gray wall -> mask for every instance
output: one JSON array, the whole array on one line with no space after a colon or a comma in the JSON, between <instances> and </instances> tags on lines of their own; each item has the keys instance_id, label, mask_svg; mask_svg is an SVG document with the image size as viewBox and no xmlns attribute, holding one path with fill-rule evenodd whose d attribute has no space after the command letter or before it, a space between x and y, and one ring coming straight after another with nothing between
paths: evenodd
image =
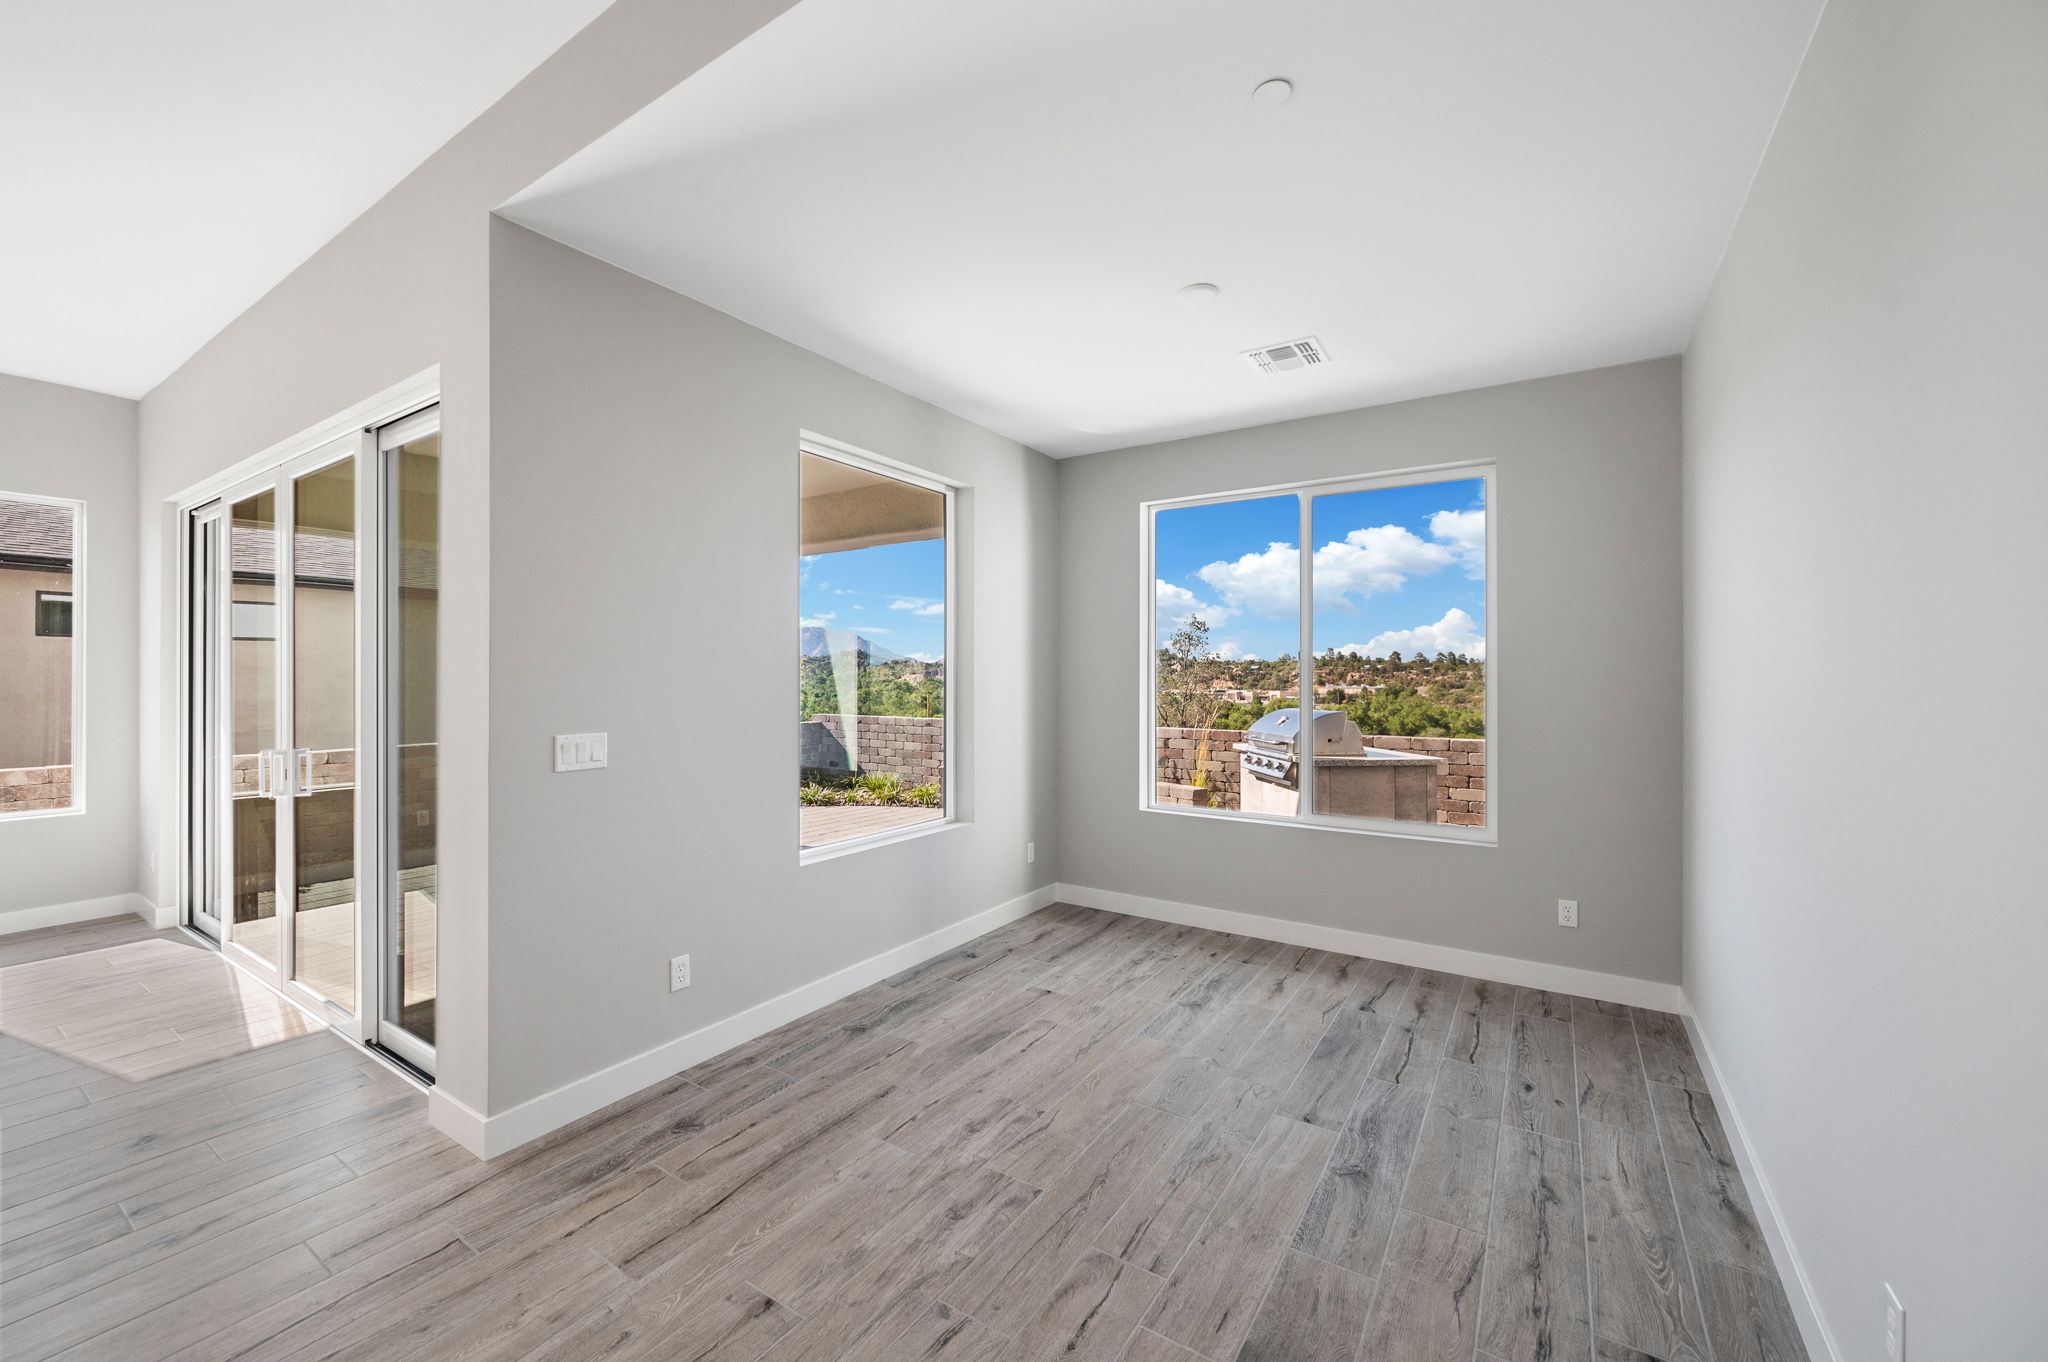
<instances>
[{"instance_id":1,"label":"gray wall","mask_svg":"<svg viewBox=\"0 0 2048 1362\"><path fill-rule=\"evenodd\" d=\"M1678 361L1665 359L1062 461L1060 468L1062 535L1061 829L1063 882L1656 980L1679 978ZM1499 847L1486 848L1140 812L1138 800L1141 585L1139 502L1474 458L1497 460L1497 619L1488 623L1498 728L1492 748ZM1580 899L1583 925L1575 931L1555 926L1555 899Z\"/></svg>"},{"instance_id":2,"label":"gray wall","mask_svg":"<svg viewBox=\"0 0 2048 1362\"><path fill-rule=\"evenodd\" d=\"M437 364L442 376L444 541L442 556L441 813L439 1092L481 1113L492 1110L486 1062L490 958L489 807L490 620L489 214L496 205L786 9L790 0L723 0L715 5L619 0L285 280L255 303L142 401L140 542L142 593L143 874L158 902L176 902L176 686L170 625L176 620L174 522L166 498Z\"/></svg>"},{"instance_id":3,"label":"gray wall","mask_svg":"<svg viewBox=\"0 0 2048 1362\"><path fill-rule=\"evenodd\" d=\"M2048 539L2031 517L2048 499L2048 12L2038 0L1906 4L1836 0L1827 9L1685 362L1688 731L1686 989L1845 1362L1882 1357L1883 1282L1896 1285L1909 1312L1912 1358L2020 1362L2048 1348L2048 1163L2047 921L2038 773L2048 761L2048 720L2040 700ZM1923 724L1947 731L1942 741L1903 746L1900 733ZM2003 795L1960 804L1954 789Z\"/></svg>"},{"instance_id":4,"label":"gray wall","mask_svg":"<svg viewBox=\"0 0 2048 1362\"><path fill-rule=\"evenodd\" d=\"M136 553L133 534L137 473L137 405L127 399L0 374L0 491L76 498L86 502L86 574L78 615L86 663L85 759L86 807L83 813L0 820L0 913L131 893L136 890Z\"/></svg>"},{"instance_id":5,"label":"gray wall","mask_svg":"<svg viewBox=\"0 0 2048 1362\"><path fill-rule=\"evenodd\" d=\"M492 703L492 1103L500 1109L1052 881L1055 464L1048 459L706 307L508 223L492 225L493 672L504 681ZM957 514L956 796L965 823L926 837L804 866L798 864L797 585L798 431L811 430L963 483ZM551 774L548 734L587 730L609 733L608 770ZM685 993L666 990L666 959L690 952L695 982Z\"/></svg>"}]
</instances>

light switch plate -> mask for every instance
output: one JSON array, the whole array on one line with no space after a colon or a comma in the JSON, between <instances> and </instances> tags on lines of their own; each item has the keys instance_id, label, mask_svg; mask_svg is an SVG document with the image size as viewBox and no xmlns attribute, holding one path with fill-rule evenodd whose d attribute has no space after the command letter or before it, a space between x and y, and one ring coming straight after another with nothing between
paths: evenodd
<instances>
[{"instance_id":1,"label":"light switch plate","mask_svg":"<svg viewBox=\"0 0 2048 1362\"><path fill-rule=\"evenodd\" d=\"M554 771L559 772L602 768L608 765L607 735L603 733L561 734L554 737Z\"/></svg>"}]
</instances>

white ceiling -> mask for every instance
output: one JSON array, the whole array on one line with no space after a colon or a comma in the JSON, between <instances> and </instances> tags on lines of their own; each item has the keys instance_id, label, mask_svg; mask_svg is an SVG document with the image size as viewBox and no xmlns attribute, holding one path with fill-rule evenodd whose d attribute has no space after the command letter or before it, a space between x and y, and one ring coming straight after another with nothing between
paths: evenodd
<instances>
[{"instance_id":1,"label":"white ceiling","mask_svg":"<svg viewBox=\"0 0 2048 1362\"><path fill-rule=\"evenodd\" d=\"M1817 0L978 0L806 0L512 200L505 215L1052 454L1071 454L1672 353L1682 348L1821 6ZM1279 377L1254 372L1239 351L1308 334L1321 338L1332 363ZM1295 98L1276 109L1252 105L1253 86L1274 75L1295 81ZM1176 296L1189 281L1218 283L1222 297L1198 306Z\"/></svg>"},{"instance_id":2,"label":"white ceiling","mask_svg":"<svg viewBox=\"0 0 2048 1362\"><path fill-rule=\"evenodd\" d=\"M605 8L608 0L9 0L0 9L0 51L8 54L0 99L0 371L135 397L152 387Z\"/></svg>"}]
</instances>

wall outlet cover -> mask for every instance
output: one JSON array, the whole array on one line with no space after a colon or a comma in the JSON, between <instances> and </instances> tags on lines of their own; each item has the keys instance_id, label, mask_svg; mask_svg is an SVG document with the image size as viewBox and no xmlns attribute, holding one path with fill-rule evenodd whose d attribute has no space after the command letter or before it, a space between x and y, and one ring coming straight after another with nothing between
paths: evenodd
<instances>
[{"instance_id":1,"label":"wall outlet cover","mask_svg":"<svg viewBox=\"0 0 2048 1362\"><path fill-rule=\"evenodd\" d=\"M1888 1282L1885 1286L1886 1312L1885 1338L1887 1362L1906 1362L1906 1313L1894 1288Z\"/></svg>"},{"instance_id":2,"label":"wall outlet cover","mask_svg":"<svg viewBox=\"0 0 2048 1362\"><path fill-rule=\"evenodd\" d=\"M689 954L673 957L670 963L670 991L674 992L688 988L691 983L691 971Z\"/></svg>"},{"instance_id":3,"label":"wall outlet cover","mask_svg":"<svg viewBox=\"0 0 2048 1362\"><path fill-rule=\"evenodd\" d=\"M1578 914L1579 906L1576 900L1559 899L1558 904L1558 924L1563 927L1576 928L1579 924Z\"/></svg>"},{"instance_id":4,"label":"wall outlet cover","mask_svg":"<svg viewBox=\"0 0 2048 1362\"><path fill-rule=\"evenodd\" d=\"M604 732L554 735L554 760L553 769L557 772L602 768L608 766L608 738Z\"/></svg>"}]
</instances>

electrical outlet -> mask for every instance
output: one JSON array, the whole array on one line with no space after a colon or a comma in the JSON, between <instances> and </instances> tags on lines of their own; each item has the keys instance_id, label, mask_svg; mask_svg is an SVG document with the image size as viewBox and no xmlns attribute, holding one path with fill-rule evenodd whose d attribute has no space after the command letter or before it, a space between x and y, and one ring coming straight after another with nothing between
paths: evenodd
<instances>
[{"instance_id":1,"label":"electrical outlet","mask_svg":"<svg viewBox=\"0 0 2048 1362\"><path fill-rule=\"evenodd\" d=\"M1036 849L1035 842L1028 842L1026 857L1027 863L1035 863L1036 855Z\"/></svg>"},{"instance_id":2,"label":"electrical outlet","mask_svg":"<svg viewBox=\"0 0 2048 1362\"><path fill-rule=\"evenodd\" d=\"M430 822L430 811L423 809L416 811L416 826L423 827L429 826Z\"/></svg>"},{"instance_id":3,"label":"electrical outlet","mask_svg":"<svg viewBox=\"0 0 2048 1362\"><path fill-rule=\"evenodd\" d=\"M690 957L686 954L671 958L670 964L670 991L674 992L688 988L691 983Z\"/></svg>"},{"instance_id":4,"label":"electrical outlet","mask_svg":"<svg viewBox=\"0 0 2048 1362\"><path fill-rule=\"evenodd\" d=\"M1906 1362L1906 1313L1894 1289L1887 1283L1885 1287L1886 1305L1886 1356L1889 1362Z\"/></svg>"},{"instance_id":5,"label":"electrical outlet","mask_svg":"<svg viewBox=\"0 0 2048 1362\"><path fill-rule=\"evenodd\" d=\"M1577 901L1560 899L1557 905L1558 923L1561 927L1576 928L1579 924L1579 906Z\"/></svg>"}]
</instances>

